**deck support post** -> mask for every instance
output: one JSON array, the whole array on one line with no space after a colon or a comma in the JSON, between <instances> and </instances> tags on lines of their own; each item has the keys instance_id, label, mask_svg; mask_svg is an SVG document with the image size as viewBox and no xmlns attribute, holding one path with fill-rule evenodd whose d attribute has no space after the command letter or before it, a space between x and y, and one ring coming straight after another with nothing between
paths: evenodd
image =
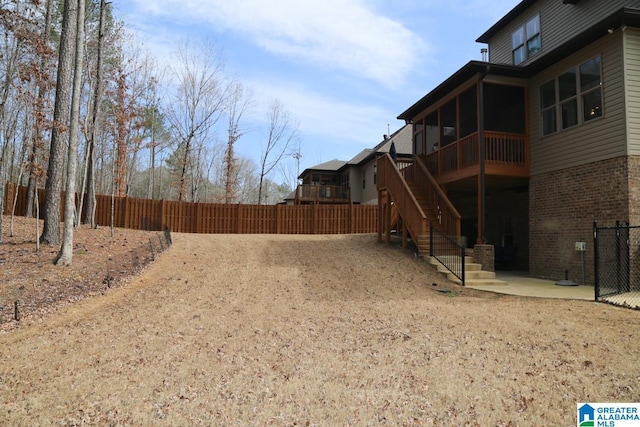
<instances>
[{"instance_id":1,"label":"deck support post","mask_svg":"<svg viewBox=\"0 0 640 427\"><path fill-rule=\"evenodd\" d=\"M384 191L380 190L378 192L378 242L382 242L383 224L383 214L384 210L385 198L386 196Z\"/></svg>"},{"instance_id":2,"label":"deck support post","mask_svg":"<svg viewBox=\"0 0 640 427\"><path fill-rule=\"evenodd\" d=\"M390 236L391 228L391 201L389 195L388 191L385 206L385 213L384 218L386 234L386 243L389 244L391 243L391 234Z\"/></svg>"},{"instance_id":3,"label":"deck support post","mask_svg":"<svg viewBox=\"0 0 640 427\"><path fill-rule=\"evenodd\" d=\"M485 132L485 127L484 122L485 118L484 109L484 87L483 80L488 72L488 68L487 71L480 75L477 86L477 100L478 122L478 140L479 148L478 153L479 159L478 194L478 229L477 244L485 244L485 220L486 208L485 199L486 195L485 182L485 159L486 155Z\"/></svg>"},{"instance_id":4,"label":"deck support post","mask_svg":"<svg viewBox=\"0 0 640 427\"><path fill-rule=\"evenodd\" d=\"M403 249L407 249L407 245L408 231L404 221L400 221L399 219L399 223L401 223L402 229L402 245ZM417 240L416 242L415 241L417 247Z\"/></svg>"}]
</instances>

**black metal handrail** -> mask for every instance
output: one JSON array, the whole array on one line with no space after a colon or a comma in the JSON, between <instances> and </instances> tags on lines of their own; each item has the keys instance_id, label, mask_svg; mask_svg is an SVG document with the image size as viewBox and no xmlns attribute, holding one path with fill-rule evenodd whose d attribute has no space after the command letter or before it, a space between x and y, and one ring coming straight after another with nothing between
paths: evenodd
<instances>
[{"instance_id":1,"label":"black metal handrail","mask_svg":"<svg viewBox=\"0 0 640 427\"><path fill-rule=\"evenodd\" d=\"M465 247L461 244L457 242L455 238L448 236L433 226L433 222L430 222L430 256L434 258L438 261L450 272L461 281L463 287L465 284Z\"/></svg>"}]
</instances>

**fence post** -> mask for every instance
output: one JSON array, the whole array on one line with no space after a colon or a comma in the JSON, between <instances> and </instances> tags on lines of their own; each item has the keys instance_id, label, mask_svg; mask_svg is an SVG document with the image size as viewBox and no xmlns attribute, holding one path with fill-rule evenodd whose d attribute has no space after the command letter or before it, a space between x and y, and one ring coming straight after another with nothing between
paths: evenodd
<instances>
[{"instance_id":1,"label":"fence post","mask_svg":"<svg viewBox=\"0 0 640 427\"><path fill-rule=\"evenodd\" d=\"M620 237L621 239L620 232L620 222L618 219L615 224L615 232L616 242L615 246L616 262L616 284L618 293L622 292L621 291L621 250Z\"/></svg>"},{"instance_id":2,"label":"fence post","mask_svg":"<svg viewBox=\"0 0 640 427\"><path fill-rule=\"evenodd\" d=\"M242 231L242 205L240 204L236 204L237 208L236 219L237 222L236 227L237 225L236 233L241 235Z\"/></svg>"},{"instance_id":3,"label":"fence post","mask_svg":"<svg viewBox=\"0 0 640 427\"><path fill-rule=\"evenodd\" d=\"M123 227L128 229L130 226L129 214L130 208L129 203L129 199L128 197L124 197L124 222Z\"/></svg>"},{"instance_id":4,"label":"fence post","mask_svg":"<svg viewBox=\"0 0 640 427\"><path fill-rule=\"evenodd\" d=\"M197 204L196 202L196 230L193 231L196 233L202 233L202 205L199 201Z\"/></svg>"},{"instance_id":5,"label":"fence post","mask_svg":"<svg viewBox=\"0 0 640 427\"><path fill-rule=\"evenodd\" d=\"M312 206L314 206L313 211L312 233L313 234L317 234L317 230L318 226L317 224L318 220L318 205L317 203Z\"/></svg>"},{"instance_id":6,"label":"fence post","mask_svg":"<svg viewBox=\"0 0 640 427\"><path fill-rule=\"evenodd\" d=\"M348 228L350 233L353 234L355 233L355 219L354 217L355 213L354 208L354 204L350 202L349 207L349 217L350 223Z\"/></svg>"},{"instance_id":7,"label":"fence post","mask_svg":"<svg viewBox=\"0 0 640 427\"><path fill-rule=\"evenodd\" d=\"M594 298L597 302L599 295L599 259L598 236L598 232L597 221L593 221L594 250Z\"/></svg>"},{"instance_id":8,"label":"fence post","mask_svg":"<svg viewBox=\"0 0 640 427\"><path fill-rule=\"evenodd\" d=\"M166 214L165 201L164 199L161 199L160 204L160 221L161 227L164 231L168 226L166 218Z\"/></svg>"},{"instance_id":9,"label":"fence post","mask_svg":"<svg viewBox=\"0 0 640 427\"><path fill-rule=\"evenodd\" d=\"M630 237L630 225L627 221L622 225L624 232L624 254L625 258L624 273L624 292L630 292L631 288L631 270L630 272L631 264Z\"/></svg>"},{"instance_id":10,"label":"fence post","mask_svg":"<svg viewBox=\"0 0 640 427\"><path fill-rule=\"evenodd\" d=\"M466 260L465 262L466 254L466 248L462 244L460 248L461 252L461 266L462 286L465 286L465 266Z\"/></svg>"},{"instance_id":11,"label":"fence post","mask_svg":"<svg viewBox=\"0 0 640 427\"><path fill-rule=\"evenodd\" d=\"M433 249L433 226L431 220L430 223L430 227L429 225L430 230L429 237L430 241L429 248L429 254L432 258L434 256Z\"/></svg>"}]
</instances>

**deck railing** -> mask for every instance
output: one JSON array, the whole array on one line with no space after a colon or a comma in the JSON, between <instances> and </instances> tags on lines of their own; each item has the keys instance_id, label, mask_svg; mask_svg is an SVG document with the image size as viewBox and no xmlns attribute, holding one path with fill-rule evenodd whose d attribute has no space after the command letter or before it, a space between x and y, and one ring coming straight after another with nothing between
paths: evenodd
<instances>
[{"instance_id":1,"label":"deck railing","mask_svg":"<svg viewBox=\"0 0 640 427\"><path fill-rule=\"evenodd\" d=\"M429 225L429 221L433 222L434 226L453 239L459 242L461 233L461 216L421 160L417 157L413 160L399 160L394 164L392 160L381 157L378 162L379 188L387 188L391 194L408 226L410 232L415 239L420 235L425 235ZM420 206L415 195L411 193L411 187L407 182L414 182L413 191L419 191L420 199L424 201L425 206Z\"/></svg>"},{"instance_id":2,"label":"deck railing","mask_svg":"<svg viewBox=\"0 0 640 427\"><path fill-rule=\"evenodd\" d=\"M434 210L436 214L437 223L436 227L443 231L451 237L459 240L461 235L461 216L423 163L420 158L416 158L413 169L416 181L419 182L424 196L426 196L427 202Z\"/></svg>"},{"instance_id":3,"label":"deck railing","mask_svg":"<svg viewBox=\"0 0 640 427\"><path fill-rule=\"evenodd\" d=\"M478 131L457 141L426 155L421 156L423 162L431 174L441 182L454 180L479 174L480 140ZM485 167L486 173L511 176L528 176L529 172L528 137L524 134L520 134L491 131L484 131Z\"/></svg>"},{"instance_id":4,"label":"deck railing","mask_svg":"<svg viewBox=\"0 0 640 427\"><path fill-rule=\"evenodd\" d=\"M526 142L527 140L525 135L494 132L487 131L485 134L485 160L490 163L494 163L525 166L527 163L527 149Z\"/></svg>"},{"instance_id":5,"label":"deck railing","mask_svg":"<svg viewBox=\"0 0 640 427\"><path fill-rule=\"evenodd\" d=\"M297 187L295 202L309 202L314 203L318 202L323 203L350 203L350 187L346 186L326 185L302 184Z\"/></svg>"},{"instance_id":6,"label":"deck railing","mask_svg":"<svg viewBox=\"0 0 640 427\"><path fill-rule=\"evenodd\" d=\"M412 171L413 167L410 162L399 161L397 165L387 153L377 159L377 185L379 189L384 188L390 193L397 208L403 218L409 232L414 239L418 239L419 236L428 234L429 226L428 219L420 205L411 192L404 176Z\"/></svg>"},{"instance_id":7,"label":"deck railing","mask_svg":"<svg viewBox=\"0 0 640 427\"><path fill-rule=\"evenodd\" d=\"M430 234L430 256L436 259L456 277L461 281L463 287L465 284L465 247L456 239L443 233L431 223Z\"/></svg>"}]
</instances>

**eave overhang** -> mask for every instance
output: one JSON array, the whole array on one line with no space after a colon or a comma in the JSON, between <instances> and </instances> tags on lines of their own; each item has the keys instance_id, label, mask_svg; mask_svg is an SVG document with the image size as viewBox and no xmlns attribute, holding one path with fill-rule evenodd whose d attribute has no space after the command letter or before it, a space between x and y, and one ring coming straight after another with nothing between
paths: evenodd
<instances>
[{"instance_id":1,"label":"eave overhang","mask_svg":"<svg viewBox=\"0 0 640 427\"><path fill-rule=\"evenodd\" d=\"M524 66L517 66L506 64L497 64L479 61L471 61L464 66L442 83L397 117L408 123L417 115L452 92L459 86L470 79L475 75L479 76L485 73L498 76L522 78L530 78L564 58L603 37L609 36L612 31L622 31L626 27L640 27L640 9L625 7L613 13L539 59ZM518 7L527 2L522 2Z\"/></svg>"}]
</instances>

